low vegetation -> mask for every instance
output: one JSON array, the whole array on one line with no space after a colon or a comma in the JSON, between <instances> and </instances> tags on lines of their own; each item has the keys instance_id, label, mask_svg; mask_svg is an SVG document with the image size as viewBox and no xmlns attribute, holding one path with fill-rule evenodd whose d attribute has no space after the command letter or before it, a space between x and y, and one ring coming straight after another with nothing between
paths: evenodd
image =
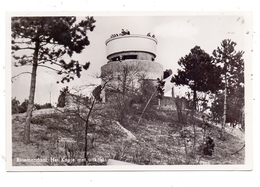
<instances>
[{"instance_id":1,"label":"low vegetation","mask_svg":"<svg viewBox=\"0 0 260 187\"><path fill-rule=\"evenodd\" d=\"M185 122L178 122L178 113L174 110L165 110L152 107L144 113L142 120L139 121L141 111L138 109L133 109L132 115L127 117L126 123L123 127L110 115L111 111L110 107L105 107L103 115L95 116L95 119L90 119L89 128L87 137L88 149L88 156L87 165L106 165L108 159L114 159L140 165L160 165L215 164L244 164L245 153L243 147L244 143L244 135L240 130L232 128L227 128L225 136L225 140L220 139L221 126L217 124L203 121L199 115L186 110L184 116ZM53 109L46 110L42 113L33 116L31 123L31 140L30 144L26 145L22 142L25 118L25 114L17 114L13 115L12 126L12 135L13 165L40 165L47 166L84 165L84 126L83 121L74 114L65 111L61 112ZM23 161L18 159L38 159L38 161Z\"/></svg>"}]
</instances>

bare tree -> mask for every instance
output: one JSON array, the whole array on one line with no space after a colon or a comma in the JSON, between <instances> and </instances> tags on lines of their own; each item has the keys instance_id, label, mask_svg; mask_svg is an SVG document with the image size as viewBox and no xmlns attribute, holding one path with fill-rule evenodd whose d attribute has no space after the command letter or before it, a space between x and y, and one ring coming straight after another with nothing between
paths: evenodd
<instances>
[{"instance_id":1,"label":"bare tree","mask_svg":"<svg viewBox=\"0 0 260 187\"><path fill-rule=\"evenodd\" d=\"M107 77L105 78L107 79L102 79L103 81L98 92L91 92L91 96L90 97L83 93L86 89L90 90L90 88L95 88L97 85L92 84L79 87L75 87L69 91L67 93L67 97L71 97L70 102L74 102L73 103L72 107L67 110L65 110L65 114L67 111L69 116L70 114L74 115L78 118L78 122L80 127L80 133L85 132L83 133L84 139L84 161L85 159L84 165L87 165L88 161L88 152L90 148L93 148L94 140L95 142L95 138L93 135L90 139L89 136L89 129L90 123L94 123L96 118L103 110L104 109L102 104L98 98L100 98L101 92L105 89L111 78ZM83 126L81 125L84 124Z\"/></svg>"},{"instance_id":2,"label":"bare tree","mask_svg":"<svg viewBox=\"0 0 260 187\"><path fill-rule=\"evenodd\" d=\"M141 72L139 65L140 64L119 64L113 72L108 72L103 76L107 78L112 78L112 81L108 84L105 93L106 91L106 98L108 102L115 106L116 111L118 120L121 124L125 125L126 121L127 114L131 113L131 104L133 100L134 97L137 96L140 90L140 86L139 79Z\"/></svg>"}]
</instances>

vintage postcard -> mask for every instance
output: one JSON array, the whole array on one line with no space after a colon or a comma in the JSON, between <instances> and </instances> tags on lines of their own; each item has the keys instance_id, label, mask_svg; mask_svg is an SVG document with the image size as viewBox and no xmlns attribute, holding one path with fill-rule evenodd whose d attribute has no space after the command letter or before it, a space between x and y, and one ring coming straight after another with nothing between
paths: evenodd
<instances>
[{"instance_id":1,"label":"vintage postcard","mask_svg":"<svg viewBox=\"0 0 260 187\"><path fill-rule=\"evenodd\" d=\"M132 171L167 170L252 170L252 86L251 71L253 46L252 41L252 17L251 12L240 12L209 12L205 13L193 12L188 13L172 12L116 12L112 13L104 12L35 13L29 15L20 13L7 13L6 45L7 103L6 109L7 121L7 171Z\"/></svg>"}]
</instances>

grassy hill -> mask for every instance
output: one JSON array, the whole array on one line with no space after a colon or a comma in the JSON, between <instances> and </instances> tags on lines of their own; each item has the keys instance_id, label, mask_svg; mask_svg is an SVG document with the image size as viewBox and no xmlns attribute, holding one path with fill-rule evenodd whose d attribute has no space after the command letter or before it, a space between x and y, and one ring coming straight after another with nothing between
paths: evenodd
<instances>
[{"instance_id":1,"label":"grassy hill","mask_svg":"<svg viewBox=\"0 0 260 187\"><path fill-rule=\"evenodd\" d=\"M141 112L140 110L134 110L123 126L119 124L111 117L111 113L104 112L104 114L91 119L88 136L88 160L87 165L106 165L108 159L114 159L142 165L171 165L194 164L244 164L245 152L243 146L245 143L244 135L240 130L228 127L226 129L225 140L220 140L220 126L210 123L205 131L203 123L198 114L191 116L187 115L183 123L178 122L177 114L175 110L157 109L155 108L147 111L139 123L138 122ZM60 112L53 109L47 109L34 112L31 127L31 143L27 146L22 141L25 117L25 114L19 114L13 115L12 124L12 156L13 166L28 165L50 166L83 165L84 161L84 122L78 118L75 114L67 112ZM206 136L210 136L214 140L215 146L212 156L203 154L203 148Z\"/></svg>"}]
</instances>

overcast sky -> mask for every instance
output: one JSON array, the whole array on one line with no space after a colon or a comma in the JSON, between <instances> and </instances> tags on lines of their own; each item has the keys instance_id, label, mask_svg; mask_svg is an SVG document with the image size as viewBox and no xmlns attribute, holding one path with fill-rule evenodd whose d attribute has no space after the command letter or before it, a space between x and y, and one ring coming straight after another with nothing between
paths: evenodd
<instances>
[{"instance_id":1,"label":"overcast sky","mask_svg":"<svg viewBox=\"0 0 260 187\"><path fill-rule=\"evenodd\" d=\"M80 79L76 78L73 82L62 84L55 84L60 78L53 71L39 67L37 74L37 81L35 98L35 102L42 104L49 102L57 102L60 88L67 86L71 88L74 86L86 85L92 83L100 84L98 80L94 80L92 76L100 73L100 67L107 63L105 41L109 38L111 34L120 33L122 29L128 29L133 34L145 34L150 33L155 34L158 41L156 62L162 63L164 69L172 69L175 74L179 65L177 63L179 59L189 53L191 48L197 45L211 55L213 50L220 46L221 41L225 39L231 39L237 43L236 50L241 50L245 51L244 59L246 65L251 64L251 48L252 30L251 21L247 15L241 13L229 15L179 15L141 16L101 16L95 15L96 25L94 31L88 33L90 44L81 54L73 56L83 64L89 60L91 63L89 70L83 72ZM15 97L22 102L26 98L29 96L30 74L23 74L14 80L12 84L12 97ZM12 67L12 77L24 71L31 71L30 67ZM77 17L78 20L83 17Z\"/></svg>"}]
</instances>

